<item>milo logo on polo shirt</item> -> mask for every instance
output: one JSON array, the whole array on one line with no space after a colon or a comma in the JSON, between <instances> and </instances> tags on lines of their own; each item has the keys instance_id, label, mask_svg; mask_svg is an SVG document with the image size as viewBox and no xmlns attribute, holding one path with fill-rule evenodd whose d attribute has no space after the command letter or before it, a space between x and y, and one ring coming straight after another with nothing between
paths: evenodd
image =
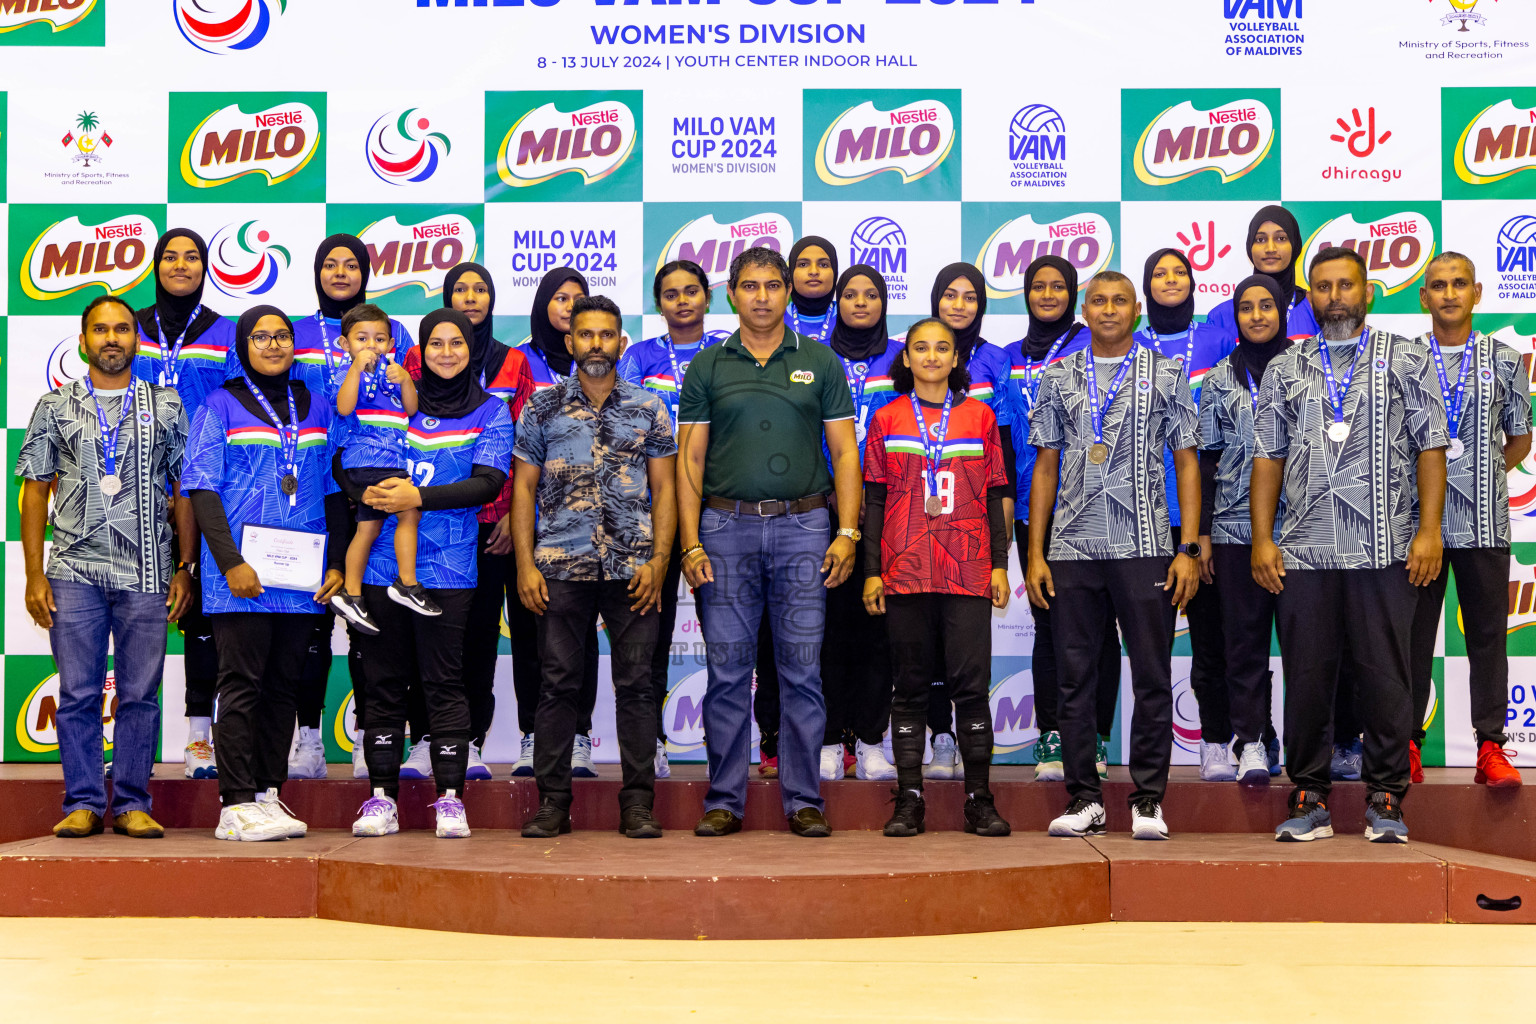
<instances>
[{"instance_id":1,"label":"milo logo on polo shirt","mask_svg":"<svg viewBox=\"0 0 1536 1024\"><path fill-rule=\"evenodd\" d=\"M803 369L792 371L789 378L791 382L807 384L814 383L815 377L814 372L810 370Z\"/></svg>"},{"instance_id":2,"label":"milo logo on polo shirt","mask_svg":"<svg viewBox=\"0 0 1536 1024\"><path fill-rule=\"evenodd\" d=\"M147 281L152 267L151 253L159 232L153 219L141 213L126 212L97 219L88 211L83 221L79 215L45 224L28 242L19 270L19 283L26 299L49 302L95 287L118 296ZM22 240L16 229L29 234L24 223L13 225L13 251ZM25 219L24 207L12 207L14 218ZM74 207L79 210L90 211L91 207Z\"/></svg>"},{"instance_id":3,"label":"milo logo on polo shirt","mask_svg":"<svg viewBox=\"0 0 1536 1024\"><path fill-rule=\"evenodd\" d=\"M845 91L805 90L805 145L814 159L805 176L806 198L850 198L844 190L853 185L857 197L901 199L947 199L959 190L959 92L950 90L916 93L905 91L873 90L864 101L850 107Z\"/></svg>"},{"instance_id":4,"label":"milo logo on polo shirt","mask_svg":"<svg viewBox=\"0 0 1536 1024\"><path fill-rule=\"evenodd\" d=\"M492 93L487 95L487 143L496 137L501 124L507 125L493 154L488 152L487 169L494 168L494 179L487 175L488 192L500 192L502 199L535 200L562 198L639 199L639 160L633 160L639 139L640 95L637 91L598 93Z\"/></svg>"},{"instance_id":5,"label":"milo logo on polo shirt","mask_svg":"<svg viewBox=\"0 0 1536 1024\"><path fill-rule=\"evenodd\" d=\"M1279 130L1280 94L1278 90L1125 90L1122 95L1122 144L1129 161L1121 180L1126 197L1167 199L1182 196L1227 199L1261 198L1279 193Z\"/></svg>"},{"instance_id":6,"label":"milo logo on polo shirt","mask_svg":"<svg viewBox=\"0 0 1536 1024\"><path fill-rule=\"evenodd\" d=\"M1316 253L1329 246L1340 246L1358 252L1366 264L1367 279L1377 288L1374 312L1417 312L1419 308L1417 293L1412 291L1436 252L1436 224L1427 211L1398 207L1391 203L1314 204L1326 208L1332 216L1310 217L1302 223L1312 222L1320 225L1309 235L1297 267L1307 267ZM1297 217L1307 216L1309 204L1298 204Z\"/></svg>"},{"instance_id":7,"label":"milo logo on polo shirt","mask_svg":"<svg viewBox=\"0 0 1536 1024\"><path fill-rule=\"evenodd\" d=\"M324 201L323 161L309 174L304 174L320 150L325 94L235 94L222 97L174 92L171 97L172 138L186 132L171 184L176 198L204 202L211 201L205 190L229 188L219 199L265 201ZM280 187L281 194L268 191Z\"/></svg>"},{"instance_id":8,"label":"milo logo on polo shirt","mask_svg":"<svg viewBox=\"0 0 1536 1024\"><path fill-rule=\"evenodd\" d=\"M343 215L357 211L357 215L338 218L333 207L331 231L354 231L368 249L371 271L367 296L370 301L408 289L417 289L409 297L424 302L419 310L400 307L399 312L426 312L441 303L428 301L441 295L447 270L462 262L477 260L480 233L476 221L480 207L446 210L421 209L413 215L408 207L391 206L386 215L383 208L342 208ZM366 219L370 213L385 214L378 219Z\"/></svg>"}]
</instances>

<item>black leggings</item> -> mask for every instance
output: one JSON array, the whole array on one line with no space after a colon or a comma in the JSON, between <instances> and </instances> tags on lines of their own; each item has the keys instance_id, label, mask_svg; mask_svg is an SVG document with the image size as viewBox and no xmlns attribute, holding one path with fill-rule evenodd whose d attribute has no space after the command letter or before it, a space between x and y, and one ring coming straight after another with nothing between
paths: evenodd
<instances>
[{"instance_id":1,"label":"black leggings","mask_svg":"<svg viewBox=\"0 0 1536 1024\"><path fill-rule=\"evenodd\" d=\"M892 745L901 789L921 789L926 720L932 686L932 670L943 636L944 677L956 707L956 734L968 794L987 787L994 741L989 699L991 671L991 638L990 601L979 596L924 593L912 595L886 594L886 604L891 663L895 666Z\"/></svg>"},{"instance_id":2,"label":"black leggings","mask_svg":"<svg viewBox=\"0 0 1536 1024\"><path fill-rule=\"evenodd\" d=\"M251 802L257 792L281 787L287 776L287 754L292 736L295 707L295 688L318 615L257 612L228 612L210 616L219 654L218 716L213 730L218 753L220 799L224 806Z\"/></svg>"}]
</instances>

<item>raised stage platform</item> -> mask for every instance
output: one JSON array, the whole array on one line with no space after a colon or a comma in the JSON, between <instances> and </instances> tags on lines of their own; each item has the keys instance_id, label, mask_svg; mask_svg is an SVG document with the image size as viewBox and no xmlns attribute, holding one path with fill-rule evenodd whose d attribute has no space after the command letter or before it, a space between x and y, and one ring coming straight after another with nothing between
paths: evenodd
<instances>
[{"instance_id":1,"label":"raised stage platform","mask_svg":"<svg viewBox=\"0 0 1536 1024\"><path fill-rule=\"evenodd\" d=\"M691 836L707 786L701 767L680 765L658 788L656 808L668 835L657 842L629 840L617 835L617 778L577 781L573 834L555 841L524 840L516 831L538 802L531 780L471 782L465 800L474 836L466 841L437 840L431 832L429 783L404 784L401 835L360 841L347 831L368 787L336 768L332 779L289 783L283 799L312 829L306 840L256 844L219 843L210 837L218 809L216 783L180 779L180 765L160 765L153 785L156 817L172 831L163 841L139 841L108 835L82 840L53 839L62 789L57 767L0 765L0 916L102 916L305 917L498 934L624 938L827 938L958 933L1109 921L1536 922L1536 790L1491 791L1471 783L1471 770L1433 769L1405 802L1413 843L1387 847L1362 840L1364 786L1338 783L1331 802L1337 837L1310 844L1276 844L1270 831L1286 810L1283 778L1266 790L1199 782L1194 769L1175 769L1164 809L1175 838L1163 843L1130 840L1126 771L1113 768L1106 792L1111 834L1092 840L1052 840L1043 830L1066 802L1062 785L1034 783L1029 768L999 768L993 778L999 809L1016 830L1009 839L982 839L960 833L961 783L928 783L928 834L907 841L878 834L889 812L890 784L850 781L823 784L834 837L807 841L784 832L776 782L753 782L744 834L710 841Z\"/></svg>"}]
</instances>

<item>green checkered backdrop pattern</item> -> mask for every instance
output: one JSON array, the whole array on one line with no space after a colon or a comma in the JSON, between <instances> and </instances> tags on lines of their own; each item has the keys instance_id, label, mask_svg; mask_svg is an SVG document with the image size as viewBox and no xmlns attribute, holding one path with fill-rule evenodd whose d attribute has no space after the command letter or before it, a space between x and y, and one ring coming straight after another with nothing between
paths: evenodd
<instances>
[{"instance_id":1,"label":"green checkered backdrop pattern","mask_svg":"<svg viewBox=\"0 0 1536 1024\"><path fill-rule=\"evenodd\" d=\"M264 301L304 316L315 308L309 260L326 233L350 230L370 246L373 299L409 325L440 302L444 271L463 259L487 263L498 283L497 336L521 343L535 284L547 268L571 263L623 307L630 337L658 334L648 283L663 260L692 257L720 284L735 252L816 232L887 275L895 329L927 313L932 275L950 260L975 261L988 279L987 337L1004 345L1024 330L1023 269L1037 253L1062 253L1081 270L1138 269L1145 253L1170 244L1190 255L1202 317L1247 273L1243 233L1256 206L1283 201L1298 214L1306 250L1349 244L1365 255L1379 289L1371 322L1407 334L1426 329L1416 285L1430 256L1449 247L1472 255L1485 287L1478 325L1530 354L1536 326L1536 104L1528 57L1536 16L1511 4L1367 0L1326 10L1303 0L1200 0L1175 17L1131 0L1047 0L946 5L905 0L709 0L693 4L560 0L0 0L0 388L11 465L37 397L84 372L75 341L80 306L105 291L150 304L152 243L166 226L190 225L212 242L206 302L227 316ZM57 682L46 636L25 615L15 479L4 506L3 760L54 760ZM1510 474L1517 544L1510 578L1511 747L1536 755L1536 466L1536 462ZM1030 672L1033 624L1020 586L1009 610L994 615L993 703L999 760L1028 762L1036 734ZM1471 764L1465 649L1453 585L1437 649L1426 763ZM675 758L701 757L704 672L698 624L685 594L665 715ZM1175 650L1175 761L1195 761L1199 734L1183 625ZM173 758L183 745L181 640L169 630L162 747ZM350 693L338 658L324 729L331 759L349 755ZM517 743L509 658L502 658L490 759L510 759ZM607 667L595 726L599 760L616 759ZM709 326L732 326L723 293Z\"/></svg>"}]
</instances>

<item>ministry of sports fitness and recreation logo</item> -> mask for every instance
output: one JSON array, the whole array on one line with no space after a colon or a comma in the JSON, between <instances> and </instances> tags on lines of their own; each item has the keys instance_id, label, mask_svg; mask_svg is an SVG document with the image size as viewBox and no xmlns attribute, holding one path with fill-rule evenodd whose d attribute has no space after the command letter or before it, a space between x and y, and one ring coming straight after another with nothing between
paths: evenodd
<instances>
[{"instance_id":1,"label":"ministry of sports fitness and recreation logo","mask_svg":"<svg viewBox=\"0 0 1536 1024\"><path fill-rule=\"evenodd\" d=\"M259 45L267 36L275 17L285 13L286 0L173 0L174 15L178 29L187 41L199 50L219 55L247 51Z\"/></svg>"},{"instance_id":2,"label":"ministry of sports fitness and recreation logo","mask_svg":"<svg viewBox=\"0 0 1536 1024\"><path fill-rule=\"evenodd\" d=\"M1067 183L1067 134L1064 119L1053 107L1037 103L1025 106L1016 112L1010 121L1008 142L1009 186L1013 188L1064 187Z\"/></svg>"},{"instance_id":3,"label":"ministry of sports fitness and recreation logo","mask_svg":"<svg viewBox=\"0 0 1536 1024\"><path fill-rule=\"evenodd\" d=\"M273 243L270 229L256 219L242 223L226 225L218 230L209 241L209 276L220 292L235 298L247 298L264 294L270 291L291 262L291 255L286 247Z\"/></svg>"},{"instance_id":4,"label":"ministry of sports fitness and recreation logo","mask_svg":"<svg viewBox=\"0 0 1536 1024\"><path fill-rule=\"evenodd\" d=\"M0 0L0 45L49 46L103 46L105 42L105 0Z\"/></svg>"},{"instance_id":5,"label":"ministry of sports fitness and recreation logo","mask_svg":"<svg viewBox=\"0 0 1536 1024\"><path fill-rule=\"evenodd\" d=\"M847 92L831 90L804 90L804 129L807 154L812 157L804 172L805 198L949 199L959 191L959 93L948 89L925 92L874 90L857 105L849 106Z\"/></svg>"},{"instance_id":6,"label":"ministry of sports fitness and recreation logo","mask_svg":"<svg viewBox=\"0 0 1536 1024\"><path fill-rule=\"evenodd\" d=\"M365 145L366 156L370 169L382 180L396 186L426 181L436 173L442 159L451 152L451 142L445 134L431 131L431 121L419 108L413 107L380 116L370 128Z\"/></svg>"},{"instance_id":7,"label":"ministry of sports fitness and recreation logo","mask_svg":"<svg viewBox=\"0 0 1536 1024\"><path fill-rule=\"evenodd\" d=\"M1469 23L1484 26L1487 22L1487 17L1474 11L1481 0L1445 0L1451 10L1440 18L1440 24L1449 26L1459 24L1458 32L1470 32Z\"/></svg>"},{"instance_id":8,"label":"ministry of sports fitness and recreation logo","mask_svg":"<svg viewBox=\"0 0 1536 1024\"><path fill-rule=\"evenodd\" d=\"M1076 268L1080 282L1112 265L1118 221L1115 204L1056 204L966 204L962 222L963 252L975 254L974 261L985 277L988 300L1010 300L1004 305L989 308L989 312L1027 313L1024 274L1032 260L1047 254L1063 257Z\"/></svg>"},{"instance_id":9,"label":"ministry of sports fitness and recreation logo","mask_svg":"<svg viewBox=\"0 0 1536 1024\"><path fill-rule=\"evenodd\" d=\"M159 230L154 220L143 211L83 205L70 208L79 212L63 220L55 220L57 207L12 206L11 252L23 252L15 281L21 292L12 291L12 311L51 313L52 309L35 305L59 300L96 287L109 294L122 295L145 283L152 269L151 252Z\"/></svg>"},{"instance_id":10,"label":"ministry of sports fitness and recreation logo","mask_svg":"<svg viewBox=\"0 0 1536 1024\"><path fill-rule=\"evenodd\" d=\"M1499 229L1496 236L1494 298L1499 300L1530 303L1536 300L1536 217L1529 214L1519 214L1507 220Z\"/></svg>"},{"instance_id":11,"label":"ministry of sports fitness and recreation logo","mask_svg":"<svg viewBox=\"0 0 1536 1024\"><path fill-rule=\"evenodd\" d=\"M1373 313L1420 313L1420 306L1415 288L1437 250L1438 204L1397 204L1378 202L1347 204L1325 203L1293 203L1293 211L1300 222L1318 225L1309 236L1298 260L1298 267L1308 267L1313 256L1324 248L1339 246L1357 251L1365 262L1368 280L1376 286Z\"/></svg>"},{"instance_id":12,"label":"ministry of sports fitness and recreation logo","mask_svg":"<svg viewBox=\"0 0 1536 1024\"><path fill-rule=\"evenodd\" d=\"M901 225L891 218L883 215L875 215L862 220L852 229L848 247L848 265L863 264L874 268L886 279L888 303L905 299L909 285L907 235Z\"/></svg>"},{"instance_id":13,"label":"ministry of sports fitness and recreation logo","mask_svg":"<svg viewBox=\"0 0 1536 1024\"><path fill-rule=\"evenodd\" d=\"M637 91L553 92L488 93L486 101L487 197L500 201L599 200L640 200L642 164L637 155L642 114L641 94Z\"/></svg>"},{"instance_id":14,"label":"ministry of sports fitness and recreation logo","mask_svg":"<svg viewBox=\"0 0 1536 1024\"><path fill-rule=\"evenodd\" d=\"M1448 148L1444 178L1445 198L1487 199L1494 198L1525 198L1532 185L1522 174L1536 169L1536 89L1444 89L1442 101L1442 133Z\"/></svg>"},{"instance_id":15,"label":"ministry of sports fitness and recreation logo","mask_svg":"<svg viewBox=\"0 0 1536 1024\"><path fill-rule=\"evenodd\" d=\"M66 130L61 140L61 145L69 154L71 161L88 168L102 160L114 141L109 133L102 128L101 120L95 112L83 111L73 119L73 127Z\"/></svg>"},{"instance_id":16,"label":"ministry of sports fitness and recreation logo","mask_svg":"<svg viewBox=\"0 0 1536 1024\"><path fill-rule=\"evenodd\" d=\"M1127 161L1121 174L1124 198L1164 200L1182 198L1235 200L1260 199L1280 194L1279 130L1280 92L1274 89L1234 90L1208 89L1183 90L1129 89L1122 91L1122 142Z\"/></svg>"},{"instance_id":17,"label":"ministry of sports fitness and recreation logo","mask_svg":"<svg viewBox=\"0 0 1536 1024\"><path fill-rule=\"evenodd\" d=\"M653 273L672 260L691 260L705 270L712 288L727 284L731 260L749 247L762 246L787 255L796 235L796 225L785 212L742 204L720 204L709 208L700 216L697 204L645 204L645 248L657 254Z\"/></svg>"},{"instance_id":18,"label":"ministry of sports fitness and recreation logo","mask_svg":"<svg viewBox=\"0 0 1536 1024\"><path fill-rule=\"evenodd\" d=\"M370 302L387 299L386 308L393 313L408 314L425 313L440 307L446 272L461 262L479 260L483 228L483 207L479 206L391 205L333 205L328 208L327 233L354 233L365 245L369 253L370 275L367 297Z\"/></svg>"},{"instance_id":19,"label":"ministry of sports fitness and recreation logo","mask_svg":"<svg viewBox=\"0 0 1536 1024\"><path fill-rule=\"evenodd\" d=\"M324 201L324 168L309 168L320 148L325 107L324 93L284 94L263 93L223 94L172 93L170 101L172 138L183 132L185 140L171 169L171 190L174 198L199 202L210 201L209 189L221 189L217 199L260 201Z\"/></svg>"}]
</instances>

